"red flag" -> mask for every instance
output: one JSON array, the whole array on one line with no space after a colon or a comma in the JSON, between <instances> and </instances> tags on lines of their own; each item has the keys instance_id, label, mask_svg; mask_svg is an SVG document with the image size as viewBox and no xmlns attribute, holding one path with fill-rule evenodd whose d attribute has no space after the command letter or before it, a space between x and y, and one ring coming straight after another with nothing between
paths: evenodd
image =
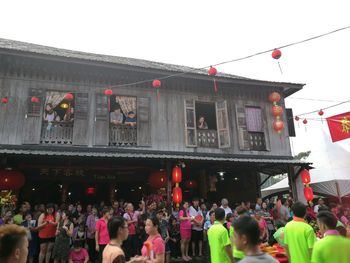
<instances>
[{"instance_id":1,"label":"red flag","mask_svg":"<svg viewBox=\"0 0 350 263\"><path fill-rule=\"evenodd\" d=\"M350 112L346 112L348 113L345 113L334 116L327 118L327 121L331 136L332 140L332 142L334 142L350 138Z\"/></svg>"}]
</instances>

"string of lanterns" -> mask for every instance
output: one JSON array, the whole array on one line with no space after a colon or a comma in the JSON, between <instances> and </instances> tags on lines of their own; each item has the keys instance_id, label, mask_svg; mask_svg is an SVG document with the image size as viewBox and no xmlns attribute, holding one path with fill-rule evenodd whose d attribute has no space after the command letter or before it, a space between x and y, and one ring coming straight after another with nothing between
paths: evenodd
<instances>
[{"instance_id":1,"label":"string of lanterns","mask_svg":"<svg viewBox=\"0 0 350 263\"><path fill-rule=\"evenodd\" d=\"M182 180L182 171L180 167L179 166L175 166L172 170L172 180L175 185L172 192L173 198L173 202L177 205L175 206L179 207L181 202L182 202L182 190L179 186Z\"/></svg>"},{"instance_id":2,"label":"string of lanterns","mask_svg":"<svg viewBox=\"0 0 350 263\"><path fill-rule=\"evenodd\" d=\"M314 198L313 190L309 185L311 181L310 173L309 172L307 169L303 169L300 173L303 185L304 185L304 196L307 202L311 202Z\"/></svg>"},{"instance_id":3,"label":"string of lanterns","mask_svg":"<svg viewBox=\"0 0 350 263\"><path fill-rule=\"evenodd\" d=\"M272 104L271 112L274 118L273 127L273 129L280 135L283 130L285 125L281 118L281 117L283 113L283 109L278 103L281 99L281 95L277 92L272 92L269 96L269 100Z\"/></svg>"}]
</instances>

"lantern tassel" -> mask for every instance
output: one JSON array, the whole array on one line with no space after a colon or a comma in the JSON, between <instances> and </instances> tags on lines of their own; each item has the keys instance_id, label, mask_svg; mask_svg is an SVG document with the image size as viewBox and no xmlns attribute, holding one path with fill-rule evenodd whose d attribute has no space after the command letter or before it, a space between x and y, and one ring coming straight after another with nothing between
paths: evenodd
<instances>
[{"instance_id":1,"label":"lantern tassel","mask_svg":"<svg viewBox=\"0 0 350 263\"><path fill-rule=\"evenodd\" d=\"M280 73L283 74L283 72L279 61L278 60L278 64L280 71Z\"/></svg>"},{"instance_id":2,"label":"lantern tassel","mask_svg":"<svg viewBox=\"0 0 350 263\"><path fill-rule=\"evenodd\" d=\"M159 101L160 97L160 93L158 89L156 91L157 97L157 101Z\"/></svg>"},{"instance_id":3,"label":"lantern tassel","mask_svg":"<svg viewBox=\"0 0 350 263\"><path fill-rule=\"evenodd\" d=\"M110 101L110 96L108 96L108 111L110 112L111 109L110 104L111 104Z\"/></svg>"},{"instance_id":4,"label":"lantern tassel","mask_svg":"<svg viewBox=\"0 0 350 263\"><path fill-rule=\"evenodd\" d=\"M218 92L218 88L217 83L215 78L213 79L214 85L214 90L216 94Z\"/></svg>"}]
</instances>

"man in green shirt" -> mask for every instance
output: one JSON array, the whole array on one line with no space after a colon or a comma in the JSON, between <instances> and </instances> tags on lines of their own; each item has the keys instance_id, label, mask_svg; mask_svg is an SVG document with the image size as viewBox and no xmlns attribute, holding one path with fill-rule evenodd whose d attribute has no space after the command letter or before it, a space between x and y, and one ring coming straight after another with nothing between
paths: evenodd
<instances>
[{"instance_id":1,"label":"man in green shirt","mask_svg":"<svg viewBox=\"0 0 350 263\"><path fill-rule=\"evenodd\" d=\"M337 219L333 213L327 211L323 211L318 213L317 217L317 221L319 226L320 231L324 236L321 240L317 241L314 247L312 255L311 263L324 263L329 262L344 263L350 263L350 240L346 238L342 237L336 229Z\"/></svg>"},{"instance_id":2,"label":"man in green shirt","mask_svg":"<svg viewBox=\"0 0 350 263\"><path fill-rule=\"evenodd\" d=\"M307 206L300 202L296 202L292 207L292 209L294 216L292 221L286 224L284 231L284 242L286 245L286 249L290 262L291 263L310 263L311 259L312 249L316 240L316 236L313 229L310 225L305 222L304 218L306 214Z\"/></svg>"},{"instance_id":3,"label":"man in green shirt","mask_svg":"<svg viewBox=\"0 0 350 263\"><path fill-rule=\"evenodd\" d=\"M244 252L240 250L239 250L235 247L234 236L234 229L233 224L231 224L229 232L229 236L231 241L231 244L233 256L235 263L239 262L240 260L244 258ZM236 212L237 212L239 218L240 218L246 215L247 211L244 207L240 206L236 208Z\"/></svg>"},{"instance_id":4,"label":"man in green shirt","mask_svg":"<svg viewBox=\"0 0 350 263\"><path fill-rule=\"evenodd\" d=\"M213 225L209 228L208 233L208 238L210 249L211 263L233 263L234 261L233 259L231 245L227 230L223 225L225 221L225 210L221 208L217 208L215 211L215 221Z\"/></svg>"}]
</instances>

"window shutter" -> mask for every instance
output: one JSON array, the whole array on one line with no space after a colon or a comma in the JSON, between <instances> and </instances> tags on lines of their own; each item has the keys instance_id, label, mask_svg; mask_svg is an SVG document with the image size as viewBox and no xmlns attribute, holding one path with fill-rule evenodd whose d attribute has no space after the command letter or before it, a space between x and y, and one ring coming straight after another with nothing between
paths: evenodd
<instances>
[{"instance_id":1,"label":"window shutter","mask_svg":"<svg viewBox=\"0 0 350 263\"><path fill-rule=\"evenodd\" d=\"M42 123L42 114L44 105L43 104L45 100L43 91L38 89L34 89L30 88L28 92L28 96L26 100L26 111L23 128L23 144L39 144L40 142ZM39 97L39 103L32 103L30 99L34 96Z\"/></svg>"},{"instance_id":2,"label":"window shutter","mask_svg":"<svg viewBox=\"0 0 350 263\"><path fill-rule=\"evenodd\" d=\"M74 120L73 129L73 145L88 145L88 110L89 98L87 93L76 93L75 96Z\"/></svg>"},{"instance_id":3,"label":"window shutter","mask_svg":"<svg viewBox=\"0 0 350 263\"><path fill-rule=\"evenodd\" d=\"M108 101L108 97L103 94L101 94L97 93L96 95L95 93L95 115L94 136L94 145L101 146L105 146L109 145L109 120Z\"/></svg>"},{"instance_id":4,"label":"window shutter","mask_svg":"<svg viewBox=\"0 0 350 263\"><path fill-rule=\"evenodd\" d=\"M184 104L185 124L185 138L186 142L185 142L187 147L197 147L197 136L196 127L195 106L195 101L192 99L186 99Z\"/></svg>"},{"instance_id":5,"label":"window shutter","mask_svg":"<svg viewBox=\"0 0 350 263\"><path fill-rule=\"evenodd\" d=\"M245 107L243 104L243 102L237 102L235 106L236 108L236 119L238 134L239 149L244 151L245 150L250 150L249 141L249 135L247 129L245 111Z\"/></svg>"},{"instance_id":6,"label":"window shutter","mask_svg":"<svg viewBox=\"0 0 350 263\"><path fill-rule=\"evenodd\" d=\"M269 129L270 131L267 119L267 109L263 107L262 108L262 117L263 127L265 142L266 151L270 151L271 149L270 144Z\"/></svg>"},{"instance_id":7,"label":"window shutter","mask_svg":"<svg viewBox=\"0 0 350 263\"><path fill-rule=\"evenodd\" d=\"M230 137L228 120L227 105L226 101L220 101L216 103L216 116L217 122L218 138L219 148L226 148L230 147Z\"/></svg>"},{"instance_id":8,"label":"window shutter","mask_svg":"<svg viewBox=\"0 0 350 263\"><path fill-rule=\"evenodd\" d=\"M150 98L137 98L137 145L140 146L151 146L152 142L151 141L151 116L150 111L151 113L150 102Z\"/></svg>"}]
</instances>

